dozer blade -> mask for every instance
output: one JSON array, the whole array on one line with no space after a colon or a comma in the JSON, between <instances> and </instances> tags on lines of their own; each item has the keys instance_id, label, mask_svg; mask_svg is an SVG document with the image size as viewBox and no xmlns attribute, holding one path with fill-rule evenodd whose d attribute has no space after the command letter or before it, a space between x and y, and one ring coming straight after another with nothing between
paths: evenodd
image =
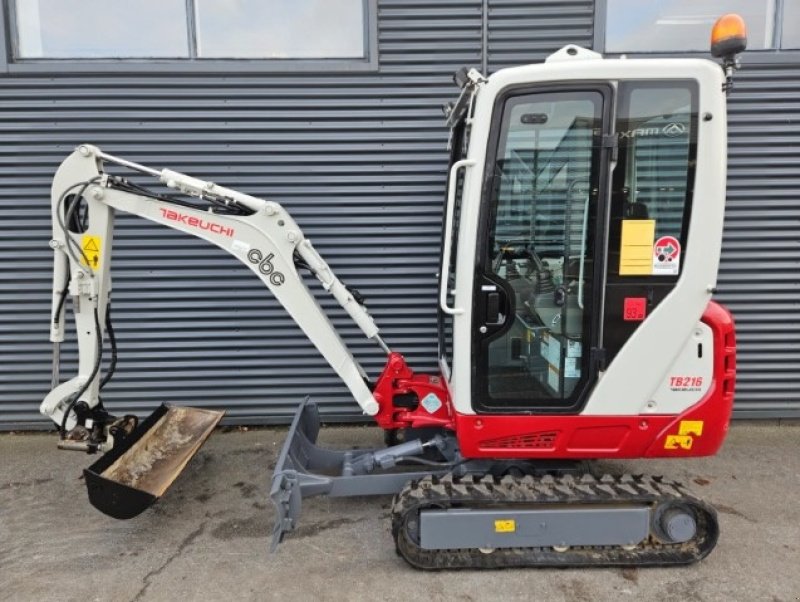
<instances>
[{"instance_id":1,"label":"dozer blade","mask_svg":"<svg viewBox=\"0 0 800 602\"><path fill-rule=\"evenodd\" d=\"M210 435L223 416L225 412L185 407L176 407L163 404L136 428L134 432L84 471L90 503L103 513L118 519L127 519L135 517L145 510L164 494Z\"/></svg>"},{"instance_id":2,"label":"dozer blade","mask_svg":"<svg viewBox=\"0 0 800 602\"><path fill-rule=\"evenodd\" d=\"M332 497L345 497L394 494L400 491L406 483L433 475L442 477L450 468L425 468L416 471L406 468L388 469L379 467L380 461L375 461L376 455L394 448L376 449L353 449L337 450L323 448L316 443L320 428L320 415L316 404L306 397L297 409L275 467L271 481L270 496L276 510L276 517L271 548L273 552L286 534L296 528L300 519L303 498L324 495ZM363 469L366 463L370 466L369 470Z\"/></svg>"}]
</instances>

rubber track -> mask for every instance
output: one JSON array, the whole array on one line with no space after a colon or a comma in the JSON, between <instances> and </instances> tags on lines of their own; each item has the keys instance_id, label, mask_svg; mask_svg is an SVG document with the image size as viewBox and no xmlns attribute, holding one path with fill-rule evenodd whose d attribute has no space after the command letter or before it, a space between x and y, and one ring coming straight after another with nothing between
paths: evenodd
<instances>
[{"instance_id":1,"label":"rubber track","mask_svg":"<svg viewBox=\"0 0 800 602\"><path fill-rule=\"evenodd\" d=\"M492 569L518 567L652 566L691 564L707 556L717 543L719 530L716 513L713 508L687 491L681 484L660 478L628 475L597 478L590 475L579 476L507 477L497 479L490 476L461 478L449 475L440 478L428 477L408 484L394 499L392 511L392 530L398 553L414 567L427 570L458 569ZM533 548L498 548L487 554L476 549L428 550L420 548L408 535L405 522L427 507L442 509L456 506L478 508L523 506L527 508L552 504L621 504L646 504L654 507L665 502L676 502L693 508L697 524L697 536L688 542L679 544L662 543L653 533L634 549L611 546L595 546L573 547L559 553L551 547Z\"/></svg>"}]
</instances>

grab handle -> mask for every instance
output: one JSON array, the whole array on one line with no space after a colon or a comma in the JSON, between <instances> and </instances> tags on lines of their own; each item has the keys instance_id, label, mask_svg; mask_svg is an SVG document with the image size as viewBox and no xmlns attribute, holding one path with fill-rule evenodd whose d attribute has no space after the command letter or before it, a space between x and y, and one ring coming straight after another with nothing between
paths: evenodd
<instances>
[{"instance_id":1,"label":"grab handle","mask_svg":"<svg viewBox=\"0 0 800 602\"><path fill-rule=\"evenodd\" d=\"M453 220L458 173L460 169L475 165L475 160L464 159L456 162L451 166L449 173L447 203L446 210L442 259L442 265L440 281L439 301L442 311L450 315L458 315L465 311L461 308L449 307L447 304L447 297L449 274L449 268L452 249L452 240Z\"/></svg>"}]
</instances>

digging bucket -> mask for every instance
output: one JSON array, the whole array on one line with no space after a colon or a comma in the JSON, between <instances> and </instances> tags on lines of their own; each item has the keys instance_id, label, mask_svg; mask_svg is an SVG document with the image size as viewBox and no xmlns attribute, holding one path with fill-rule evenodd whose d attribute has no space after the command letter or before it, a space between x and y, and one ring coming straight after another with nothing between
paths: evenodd
<instances>
[{"instance_id":1,"label":"digging bucket","mask_svg":"<svg viewBox=\"0 0 800 602\"><path fill-rule=\"evenodd\" d=\"M129 519L138 515L149 507L164 494L211 434L225 412L211 410L172 406L163 404L136 428L134 432L84 471L84 475L90 503L103 513L117 519Z\"/></svg>"}]
</instances>

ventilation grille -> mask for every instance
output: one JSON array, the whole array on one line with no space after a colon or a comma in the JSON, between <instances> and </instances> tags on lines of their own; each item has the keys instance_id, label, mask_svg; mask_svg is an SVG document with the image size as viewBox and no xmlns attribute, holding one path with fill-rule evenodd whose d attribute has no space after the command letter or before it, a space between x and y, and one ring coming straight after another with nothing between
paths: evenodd
<instances>
[{"instance_id":1,"label":"ventilation grille","mask_svg":"<svg viewBox=\"0 0 800 602\"><path fill-rule=\"evenodd\" d=\"M543 431L531 433L514 435L482 441L480 445L483 448L523 448L550 449L554 448L559 431Z\"/></svg>"}]
</instances>

